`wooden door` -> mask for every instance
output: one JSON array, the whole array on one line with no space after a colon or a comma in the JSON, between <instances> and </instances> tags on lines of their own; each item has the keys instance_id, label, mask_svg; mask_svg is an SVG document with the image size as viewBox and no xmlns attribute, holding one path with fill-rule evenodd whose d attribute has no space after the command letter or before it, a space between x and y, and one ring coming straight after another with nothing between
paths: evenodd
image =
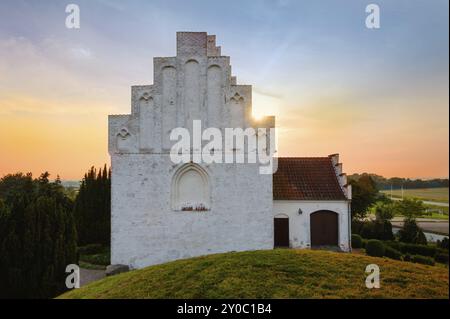
<instances>
[{"instance_id":1,"label":"wooden door","mask_svg":"<svg viewBox=\"0 0 450 319\"><path fill-rule=\"evenodd\" d=\"M334 212L330 211L318 211L310 215L311 246L338 246L338 214Z\"/></svg>"},{"instance_id":2,"label":"wooden door","mask_svg":"<svg viewBox=\"0 0 450 319\"><path fill-rule=\"evenodd\" d=\"M289 219L287 218L275 218L274 221L274 247L289 247Z\"/></svg>"}]
</instances>

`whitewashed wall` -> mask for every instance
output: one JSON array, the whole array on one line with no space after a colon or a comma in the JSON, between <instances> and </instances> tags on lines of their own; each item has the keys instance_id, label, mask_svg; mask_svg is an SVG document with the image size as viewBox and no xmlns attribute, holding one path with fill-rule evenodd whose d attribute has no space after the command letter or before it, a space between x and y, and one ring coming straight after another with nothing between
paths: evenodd
<instances>
[{"instance_id":1,"label":"whitewashed wall","mask_svg":"<svg viewBox=\"0 0 450 319\"><path fill-rule=\"evenodd\" d=\"M274 217L280 217L287 216L289 219L289 235L290 247L295 248L308 248L311 246L310 225L310 215L315 212L321 210L328 210L338 213L338 223L339 227L338 232L338 240L340 248L344 251L349 251L350 247L349 242L349 209L347 201L305 201L283 200L275 200L273 203L273 209ZM300 207L301 208L302 214L297 213Z\"/></svg>"},{"instance_id":2,"label":"whitewashed wall","mask_svg":"<svg viewBox=\"0 0 450 319\"><path fill-rule=\"evenodd\" d=\"M203 128L250 127L254 126L251 116L252 97L250 85L236 85L236 79L231 76L230 57L220 55L220 47L215 46L215 38L204 33L177 32L177 57L154 58L154 85L132 86L131 115L110 115L109 120L109 149L112 165L112 229L111 264L125 264L135 268L161 263L176 259L221 252L273 248L272 175L260 175L256 164L222 164L202 165L210 179L210 211L186 212L174 210L171 201L171 185L174 174L181 166L172 163L168 154L173 142L169 141L169 132L176 127L192 128L192 120L202 120ZM268 117L258 123L258 127L274 127L274 117Z\"/></svg>"}]
</instances>

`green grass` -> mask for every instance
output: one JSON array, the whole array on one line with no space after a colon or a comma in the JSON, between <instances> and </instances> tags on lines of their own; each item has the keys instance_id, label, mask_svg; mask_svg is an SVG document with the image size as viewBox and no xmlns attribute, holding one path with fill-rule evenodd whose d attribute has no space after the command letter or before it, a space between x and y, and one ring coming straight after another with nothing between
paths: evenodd
<instances>
[{"instance_id":1,"label":"green grass","mask_svg":"<svg viewBox=\"0 0 450 319\"><path fill-rule=\"evenodd\" d=\"M449 215L449 207L448 207L433 205L426 204L425 206L432 215L432 218L441 219L447 219L448 221Z\"/></svg>"},{"instance_id":2,"label":"green grass","mask_svg":"<svg viewBox=\"0 0 450 319\"><path fill-rule=\"evenodd\" d=\"M171 262L109 277L64 294L59 298L244 298L448 298L448 268L429 266L360 255L325 251L277 249L273 250L219 254ZM370 264L378 264L381 271L381 289L366 289L365 284L365 267Z\"/></svg>"},{"instance_id":3,"label":"green grass","mask_svg":"<svg viewBox=\"0 0 450 319\"><path fill-rule=\"evenodd\" d=\"M449 218L448 214L445 215L437 213L438 212L432 212L431 215L424 215L419 217L434 219L439 220L449 220Z\"/></svg>"},{"instance_id":4,"label":"green grass","mask_svg":"<svg viewBox=\"0 0 450 319\"><path fill-rule=\"evenodd\" d=\"M449 202L449 188L425 188L421 189L404 189L403 194L404 197L415 198L426 201L444 202L447 203ZM392 190L392 197L402 198L402 189ZM383 190L382 192L389 196L391 195L391 190Z\"/></svg>"}]
</instances>

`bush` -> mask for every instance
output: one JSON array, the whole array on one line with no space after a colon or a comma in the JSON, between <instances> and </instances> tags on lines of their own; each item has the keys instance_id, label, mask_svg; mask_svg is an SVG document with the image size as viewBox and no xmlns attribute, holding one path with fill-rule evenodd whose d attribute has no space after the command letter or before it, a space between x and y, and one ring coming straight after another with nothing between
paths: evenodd
<instances>
[{"instance_id":1,"label":"bush","mask_svg":"<svg viewBox=\"0 0 450 319\"><path fill-rule=\"evenodd\" d=\"M379 235L379 239L384 240L392 240L394 239L394 235L392 231L392 225L390 221L388 220L386 220L382 222L379 222L381 229L378 231Z\"/></svg>"},{"instance_id":2,"label":"bush","mask_svg":"<svg viewBox=\"0 0 450 319\"><path fill-rule=\"evenodd\" d=\"M422 245L406 244L405 246L404 244L404 249L408 252L415 255L420 255L424 256L433 257L436 255L436 247L426 245Z\"/></svg>"},{"instance_id":3,"label":"bush","mask_svg":"<svg viewBox=\"0 0 450 319\"><path fill-rule=\"evenodd\" d=\"M362 248L364 248L365 250L368 240L364 239L362 239Z\"/></svg>"},{"instance_id":4,"label":"bush","mask_svg":"<svg viewBox=\"0 0 450 319\"><path fill-rule=\"evenodd\" d=\"M372 239L368 241L366 245L366 251L367 255L377 257L383 257L385 253L385 247L381 241L373 239Z\"/></svg>"},{"instance_id":5,"label":"bush","mask_svg":"<svg viewBox=\"0 0 450 319\"><path fill-rule=\"evenodd\" d=\"M394 241L387 241L386 240L385 245L390 247L403 253L403 254L408 253L412 254L413 255L419 255L431 257L434 257L437 253L441 252L439 249L434 246L426 245L422 245L412 244Z\"/></svg>"},{"instance_id":6,"label":"bush","mask_svg":"<svg viewBox=\"0 0 450 319\"><path fill-rule=\"evenodd\" d=\"M437 243L437 247L440 247L438 248L449 250L449 239L448 237L444 237L444 239L442 241L438 240Z\"/></svg>"},{"instance_id":7,"label":"bush","mask_svg":"<svg viewBox=\"0 0 450 319\"><path fill-rule=\"evenodd\" d=\"M110 255L109 251L107 251L99 254L85 255L81 255L80 258L81 261L96 265L101 265L106 266L110 265Z\"/></svg>"},{"instance_id":8,"label":"bush","mask_svg":"<svg viewBox=\"0 0 450 319\"><path fill-rule=\"evenodd\" d=\"M362 237L360 235L356 234L352 234L351 238L351 242L352 248L362 248L363 243L362 242Z\"/></svg>"},{"instance_id":9,"label":"bush","mask_svg":"<svg viewBox=\"0 0 450 319\"><path fill-rule=\"evenodd\" d=\"M415 255L411 257L411 261L415 263L418 263L428 265L434 265L435 263L434 259L430 257L428 257L417 255Z\"/></svg>"},{"instance_id":10,"label":"bush","mask_svg":"<svg viewBox=\"0 0 450 319\"><path fill-rule=\"evenodd\" d=\"M449 254L447 253L440 253L436 255L435 260L437 262L447 264L449 263Z\"/></svg>"},{"instance_id":11,"label":"bush","mask_svg":"<svg viewBox=\"0 0 450 319\"><path fill-rule=\"evenodd\" d=\"M422 245L408 244L404 244L400 246L402 252L406 252L411 254L414 255L420 255L430 257L434 257L436 253L436 248L432 246Z\"/></svg>"},{"instance_id":12,"label":"bush","mask_svg":"<svg viewBox=\"0 0 450 319\"><path fill-rule=\"evenodd\" d=\"M360 235L364 238L368 239L389 240L393 240L394 236L392 232L392 226L389 220L384 221L371 221L365 222L361 229Z\"/></svg>"},{"instance_id":13,"label":"bush","mask_svg":"<svg viewBox=\"0 0 450 319\"><path fill-rule=\"evenodd\" d=\"M393 259L398 260L402 260L402 253L397 250L389 246L385 246L385 252L384 256Z\"/></svg>"},{"instance_id":14,"label":"bush","mask_svg":"<svg viewBox=\"0 0 450 319\"><path fill-rule=\"evenodd\" d=\"M386 241L384 242L385 246L388 246L398 251L402 252L402 246L405 244L397 241Z\"/></svg>"},{"instance_id":15,"label":"bush","mask_svg":"<svg viewBox=\"0 0 450 319\"><path fill-rule=\"evenodd\" d=\"M405 219L403 228L399 230L399 241L407 243L419 244L426 245L427 241L425 236L423 232L414 219Z\"/></svg>"},{"instance_id":16,"label":"bush","mask_svg":"<svg viewBox=\"0 0 450 319\"><path fill-rule=\"evenodd\" d=\"M97 254L102 252L106 250L105 249L101 244L89 244L89 245L78 247L78 251L80 255L88 255Z\"/></svg>"},{"instance_id":17,"label":"bush","mask_svg":"<svg viewBox=\"0 0 450 319\"><path fill-rule=\"evenodd\" d=\"M357 234L360 235L361 233L361 231L365 223L364 221L358 220L353 220L351 224L351 229L353 234Z\"/></svg>"}]
</instances>

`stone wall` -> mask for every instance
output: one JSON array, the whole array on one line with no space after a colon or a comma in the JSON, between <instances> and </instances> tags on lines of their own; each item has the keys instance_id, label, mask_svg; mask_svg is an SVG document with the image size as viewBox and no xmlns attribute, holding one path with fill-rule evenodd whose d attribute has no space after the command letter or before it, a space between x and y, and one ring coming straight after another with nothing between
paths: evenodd
<instances>
[{"instance_id":1,"label":"stone wall","mask_svg":"<svg viewBox=\"0 0 450 319\"><path fill-rule=\"evenodd\" d=\"M170 160L169 151L173 143L169 139L170 131L176 127L192 128L192 120L201 120L203 127L230 128L240 127L244 128L256 126L251 117L251 85L236 85L236 79L231 74L230 58L221 55L221 48L216 46L214 37L202 32L178 32L177 37L177 57L154 58L154 85L133 86L131 92L131 115L110 115L109 120L109 150L112 161L112 263L130 265L133 269L181 258L221 252L273 248L272 175L259 175L258 164L221 164L201 165L208 177L210 190L210 209L206 211L190 212L175 210L171 202L173 189L172 179L183 164L176 165ZM274 127L274 117L268 117L260 121L258 127Z\"/></svg>"}]
</instances>

